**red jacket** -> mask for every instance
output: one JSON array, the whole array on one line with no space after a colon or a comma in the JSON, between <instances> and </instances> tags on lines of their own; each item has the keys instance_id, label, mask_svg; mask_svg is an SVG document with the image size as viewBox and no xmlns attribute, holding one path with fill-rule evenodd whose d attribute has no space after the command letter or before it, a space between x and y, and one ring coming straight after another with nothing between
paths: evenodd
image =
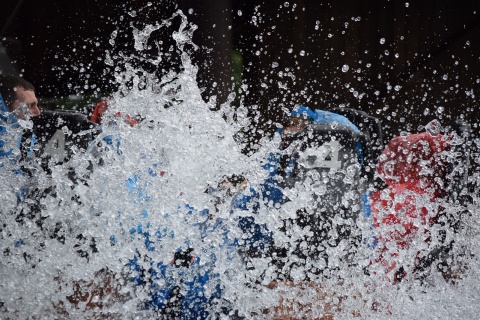
<instances>
[{"instance_id":1,"label":"red jacket","mask_svg":"<svg viewBox=\"0 0 480 320\"><path fill-rule=\"evenodd\" d=\"M371 195L373 220L376 233L378 235L377 254L372 264L375 273L384 273L394 284L415 268L415 258L419 252L420 248L431 240L429 228L438 216L440 208L437 203L439 198L444 196L444 183L446 171L446 152L449 148L448 139L441 135L433 136L428 133L421 133L392 139L386 147L379 159L377 166L377 173L387 183L388 187Z\"/></svg>"}]
</instances>

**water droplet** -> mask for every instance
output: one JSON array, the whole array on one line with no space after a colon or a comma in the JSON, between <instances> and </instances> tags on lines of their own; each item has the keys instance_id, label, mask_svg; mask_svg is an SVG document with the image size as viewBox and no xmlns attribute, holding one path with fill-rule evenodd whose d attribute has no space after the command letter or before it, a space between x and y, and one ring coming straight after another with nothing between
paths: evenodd
<instances>
[{"instance_id":1,"label":"water droplet","mask_svg":"<svg viewBox=\"0 0 480 320\"><path fill-rule=\"evenodd\" d=\"M285 8L288 8L290 4L288 3L290 2L285 2L284 5Z\"/></svg>"},{"instance_id":2,"label":"water droplet","mask_svg":"<svg viewBox=\"0 0 480 320\"><path fill-rule=\"evenodd\" d=\"M426 132L427 132L432 135L435 136L439 134L440 134L442 128L441 123L437 120L435 119L428 123L425 127Z\"/></svg>"},{"instance_id":3,"label":"water droplet","mask_svg":"<svg viewBox=\"0 0 480 320\"><path fill-rule=\"evenodd\" d=\"M342 72L348 72L349 68L349 66L345 64L345 65L342 66Z\"/></svg>"}]
</instances>

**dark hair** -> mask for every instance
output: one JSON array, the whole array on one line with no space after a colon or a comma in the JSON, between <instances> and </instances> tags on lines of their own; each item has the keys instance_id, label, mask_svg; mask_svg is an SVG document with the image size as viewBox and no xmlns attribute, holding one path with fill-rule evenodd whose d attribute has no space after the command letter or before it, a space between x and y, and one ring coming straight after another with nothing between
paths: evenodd
<instances>
[{"instance_id":1,"label":"dark hair","mask_svg":"<svg viewBox=\"0 0 480 320\"><path fill-rule=\"evenodd\" d=\"M31 83L20 77L14 76L9 76L0 74L0 93L7 107L14 103L17 97L16 92L16 88L19 87L23 88L24 90L28 90L35 91L34 87Z\"/></svg>"}]
</instances>

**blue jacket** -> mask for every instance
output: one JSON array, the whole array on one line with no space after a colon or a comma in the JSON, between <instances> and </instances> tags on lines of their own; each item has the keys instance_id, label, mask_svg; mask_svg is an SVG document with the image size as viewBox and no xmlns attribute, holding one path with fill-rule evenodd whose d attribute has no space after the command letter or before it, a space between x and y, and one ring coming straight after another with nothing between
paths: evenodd
<instances>
[{"instance_id":1,"label":"blue jacket","mask_svg":"<svg viewBox=\"0 0 480 320\"><path fill-rule=\"evenodd\" d=\"M335 122L350 128L356 133L360 133L360 131L357 126L356 126L345 117L341 115L331 112L323 110L312 110L309 108L304 106L300 106L291 111L291 116L300 115L305 115L311 119L314 123L318 123L329 124Z\"/></svg>"},{"instance_id":2,"label":"blue jacket","mask_svg":"<svg viewBox=\"0 0 480 320\"><path fill-rule=\"evenodd\" d=\"M336 122L344 126L352 129L356 133L361 133L357 126L356 126L349 120L344 116L334 113L328 111L320 110L312 110L305 106L301 106L292 111L291 115L303 114L307 116L312 119L314 123L319 123L328 124ZM363 214L364 218L371 219L370 193L367 190L366 193L362 195L362 200ZM359 163L363 166L364 164L364 147L362 142L358 141L356 147L356 151ZM374 248L377 240L374 238L369 239L369 236L365 236L364 240L366 247ZM372 229L373 227L369 228Z\"/></svg>"},{"instance_id":3,"label":"blue jacket","mask_svg":"<svg viewBox=\"0 0 480 320\"><path fill-rule=\"evenodd\" d=\"M7 108L2 96L0 94L0 158L2 162L6 160L2 158L6 158L14 161L14 149L12 148L5 149L7 142L5 139L8 139L7 135L10 130L14 130L19 128L19 125L17 119ZM20 149L21 136L18 136L16 146Z\"/></svg>"},{"instance_id":4,"label":"blue jacket","mask_svg":"<svg viewBox=\"0 0 480 320\"><path fill-rule=\"evenodd\" d=\"M128 276L134 285L148 293L148 299L143 302L143 308L162 312L167 303L172 303L172 294L181 287L181 319L206 319L211 316L210 308L221 295L221 288L219 275L214 272L216 257L214 253L208 252L208 248L198 243L191 243L190 238L179 248L169 256L158 256L157 247L170 238L174 238L176 232L174 223L163 226L154 226L150 223L149 212L139 206L140 219L136 220L135 225L126 226L130 239L143 242L143 246L127 264ZM186 203L184 206L180 206L175 214L187 218L194 214L204 217L203 222L193 225L192 231L199 232L193 237L197 239L203 239L209 234L213 233L223 235L223 243L217 244L224 250L235 252L234 243L229 241L227 236L228 230L219 219L209 219L207 210L198 211ZM136 204L148 203L150 199L148 187L137 174L127 180L126 185ZM149 169L148 174L155 177L155 170ZM111 237L113 244L116 238Z\"/></svg>"},{"instance_id":5,"label":"blue jacket","mask_svg":"<svg viewBox=\"0 0 480 320\"><path fill-rule=\"evenodd\" d=\"M18 161L18 152L15 152L15 148L19 150L21 146L22 135L21 130L20 123L19 125L18 120L13 113L8 110L2 96L0 94L0 167L3 167L6 161L16 164ZM12 138L7 136L13 132L10 131L18 131L18 135L14 138L15 140L14 148L10 147L12 141L7 141ZM32 138L31 140L29 154L31 154L36 138L35 134L32 134ZM19 173L21 172L19 168L15 168Z\"/></svg>"},{"instance_id":6,"label":"blue jacket","mask_svg":"<svg viewBox=\"0 0 480 320\"><path fill-rule=\"evenodd\" d=\"M232 210L251 210L252 213L257 214L260 207L260 202L267 204L271 204L275 207L281 206L286 200L283 194L282 188L278 180L278 175L281 157L281 151L269 154L269 157L263 167L269 174L267 179L260 186L260 190L255 190L251 188L246 192L240 193L235 196L232 205ZM241 217L239 220L239 225L243 231L244 237L242 244L248 249L265 250L273 240L271 233L266 225L260 225L256 223L254 216ZM360 130L344 116L324 110L313 110L305 106L301 106L291 111L291 116L300 115L304 115L313 120L313 123L326 124L336 123L350 128L356 133L360 133ZM364 216L370 216L369 197L367 193L363 197ZM363 166L363 146L361 142L357 142L356 149L359 162ZM292 158L286 167L294 166ZM283 133L280 127L278 134ZM289 174L288 169L286 174Z\"/></svg>"}]
</instances>

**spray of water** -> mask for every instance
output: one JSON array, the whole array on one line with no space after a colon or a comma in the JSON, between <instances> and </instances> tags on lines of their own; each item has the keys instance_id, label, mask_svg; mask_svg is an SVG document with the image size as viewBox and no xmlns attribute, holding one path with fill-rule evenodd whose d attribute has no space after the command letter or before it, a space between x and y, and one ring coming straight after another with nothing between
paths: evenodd
<instances>
[{"instance_id":1,"label":"spray of water","mask_svg":"<svg viewBox=\"0 0 480 320\"><path fill-rule=\"evenodd\" d=\"M463 215L465 227L460 233L447 232L446 237L455 241L454 248L466 252L459 264L468 266L468 272L462 271L454 283L447 283L438 272L430 272L427 279L420 282L409 275L399 284L393 285L381 268L371 267L369 276L364 271L380 254L364 240L392 230L372 230L371 218L362 216L358 195L366 193L368 187L359 176L359 163L352 161L348 169L332 169L328 175L312 174L282 191L288 200L283 205L261 201L242 210L233 210L231 204L237 190L226 191L218 186L229 176L242 174L246 179L243 194L248 195L261 188L269 173L262 168L270 154L278 151L280 135L271 140L261 140L261 149L248 157L241 153L242 146L233 137L250 123L243 106L236 109L231 105L234 94L215 112L211 103L204 102L196 80L197 68L190 58L190 50L198 50L191 38L195 28L180 11L161 24L134 29L134 48L140 53L155 30L171 27L171 20L181 19L180 27L171 35L176 42L181 64L179 72L169 71L162 75L150 73L131 63L133 57L107 55L107 65L123 65L115 75L119 89L112 96L99 133L86 152L77 153L64 165L51 165L49 171L43 171L34 161L29 164L36 174L32 177L15 173L15 164L6 161L2 166L1 218L0 311L9 318L102 317L156 316L158 310L147 307L153 288L165 288L168 282L175 282L183 296L188 295L188 283L208 273L211 280L202 285L202 296L212 302L208 305L210 317L274 318L283 314L312 319L327 315L343 318L355 316L366 318L474 318L478 313L478 261L471 255L472 243L478 243L478 223L470 213L477 211L476 198L467 209L449 202L433 203L426 197L413 194L418 204L424 203L432 216L441 209L453 216ZM292 222L301 220L301 208L319 212L329 188L341 181L347 190L331 208L340 213L345 207L359 219L342 213L332 218L327 239L337 245L317 249L327 255L316 260L299 256L297 250L311 245L307 240L316 231L314 227L300 228ZM239 219L250 217L270 230L277 248L286 248L285 262L271 254L246 255L241 253L244 232L239 225ZM412 218L412 223L421 229L411 241L412 247L398 249L397 259L406 266L413 265L418 251L427 250L420 218ZM150 285L139 285L132 280L136 267L144 271L159 267L159 263L165 266L165 276L149 277ZM194 248L191 268L174 268L175 252L184 252ZM140 118L138 125L132 126L123 119L127 116ZM163 59L160 55L146 62L156 66ZM339 235L347 227L353 242ZM435 238L428 246L435 246Z\"/></svg>"}]
</instances>

